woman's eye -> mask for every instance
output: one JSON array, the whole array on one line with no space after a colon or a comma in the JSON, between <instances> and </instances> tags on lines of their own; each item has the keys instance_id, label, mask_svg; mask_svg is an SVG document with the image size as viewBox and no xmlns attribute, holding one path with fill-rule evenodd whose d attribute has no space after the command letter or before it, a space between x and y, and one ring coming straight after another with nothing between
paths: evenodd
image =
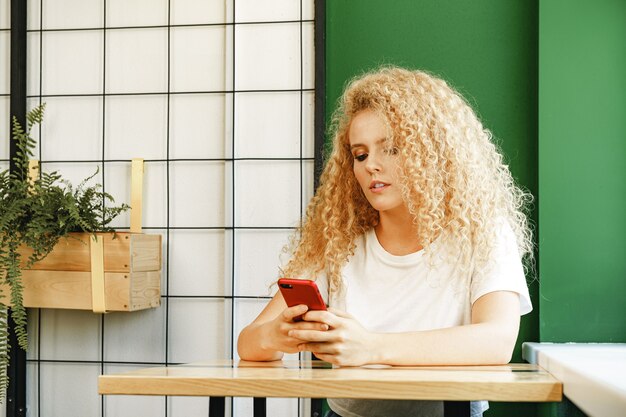
<instances>
[{"instance_id":1,"label":"woman's eye","mask_svg":"<svg viewBox=\"0 0 626 417\"><path fill-rule=\"evenodd\" d=\"M388 155L396 155L400 152L399 151L397 147L390 147L385 149L385 153Z\"/></svg>"},{"instance_id":2,"label":"woman's eye","mask_svg":"<svg viewBox=\"0 0 626 417\"><path fill-rule=\"evenodd\" d=\"M367 158L367 154L365 153L363 154L356 155L355 154L354 159L360 162L362 162Z\"/></svg>"}]
</instances>

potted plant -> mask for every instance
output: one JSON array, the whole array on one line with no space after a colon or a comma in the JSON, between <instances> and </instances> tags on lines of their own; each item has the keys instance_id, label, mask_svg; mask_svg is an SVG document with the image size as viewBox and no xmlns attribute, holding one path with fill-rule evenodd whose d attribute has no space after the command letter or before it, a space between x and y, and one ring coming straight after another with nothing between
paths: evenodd
<instances>
[{"instance_id":1,"label":"potted plant","mask_svg":"<svg viewBox=\"0 0 626 417\"><path fill-rule=\"evenodd\" d=\"M54 250L62 253L66 245L59 240L75 241L71 246L89 246L89 242L72 232L82 232L94 236L102 232L112 232L111 240L117 237L109 224L119 214L129 209L127 204L113 205L113 197L102 190L101 185L87 185L98 171L75 187L56 172L44 173L34 176L29 176L30 163L36 143L31 136L32 127L42 123L45 105L41 105L28 112L26 128L22 127L14 117L12 121L12 139L16 141L17 150L12 171L5 170L0 172L0 391L3 396L8 382L7 372L9 345L7 328L8 308L14 321L19 347L27 350L26 315L24 297L25 287L24 278L31 272L43 272L39 262L45 258ZM158 262L160 271L160 236L158 236ZM71 257L76 258L74 250ZM127 268L129 261L124 261Z\"/></svg>"}]
</instances>

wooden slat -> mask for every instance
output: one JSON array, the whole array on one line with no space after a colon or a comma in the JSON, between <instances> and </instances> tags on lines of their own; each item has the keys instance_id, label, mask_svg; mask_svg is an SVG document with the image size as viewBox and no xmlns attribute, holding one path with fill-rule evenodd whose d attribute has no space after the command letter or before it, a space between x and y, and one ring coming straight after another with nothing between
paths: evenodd
<instances>
[{"instance_id":1,"label":"wooden slat","mask_svg":"<svg viewBox=\"0 0 626 417\"><path fill-rule=\"evenodd\" d=\"M137 234L118 232L113 240L113 233L98 233L104 240L104 264L105 272L155 271L161 268L161 235ZM90 234L84 233L71 233L70 237L62 239L47 257L33 265L31 269L42 270L90 271L90 261L89 242ZM20 251L24 260L33 252L26 247L22 247ZM131 248L134 255L131 264Z\"/></svg>"},{"instance_id":2,"label":"wooden slat","mask_svg":"<svg viewBox=\"0 0 626 417\"><path fill-rule=\"evenodd\" d=\"M513 369L508 365L501 367L460 366L450 367L417 367L341 368L335 369L307 367L305 363L296 362L296 366L285 365L286 362L264 363L260 366L242 362L233 368L230 361L216 361L209 364L154 368L113 375L99 376L99 394L210 396L271 397L352 398L447 400L460 401L477 400L534 402L560 401L562 397L562 385L546 371L535 365L519 364Z\"/></svg>"},{"instance_id":3,"label":"wooden slat","mask_svg":"<svg viewBox=\"0 0 626 417\"><path fill-rule=\"evenodd\" d=\"M133 311L156 307L160 306L161 296L160 288L161 284L161 276L160 271L145 271L132 273L132 279L130 283L130 298L129 311Z\"/></svg>"},{"instance_id":4,"label":"wooden slat","mask_svg":"<svg viewBox=\"0 0 626 417\"><path fill-rule=\"evenodd\" d=\"M90 272L25 270L22 274L22 278L24 286L24 306L26 307L92 310L91 279ZM160 306L160 271L148 271L146 272L122 273L105 273L105 284L106 306L107 311L131 311ZM2 297L7 304L9 300L9 288L3 287Z\"/></svg>"},{"instance_id":5,"label":"wooden slat","mask_svg":"<svg viewBox=\"0 0 626 417\"><path fill-rule=\"evenodd\" d=\"M151 271L160 270L162 261L161 256L161 235L145 234L130 234L131 242L130 253L132 254L131 261L131 271L136 272Z\"/></svg>"}]
</instances>

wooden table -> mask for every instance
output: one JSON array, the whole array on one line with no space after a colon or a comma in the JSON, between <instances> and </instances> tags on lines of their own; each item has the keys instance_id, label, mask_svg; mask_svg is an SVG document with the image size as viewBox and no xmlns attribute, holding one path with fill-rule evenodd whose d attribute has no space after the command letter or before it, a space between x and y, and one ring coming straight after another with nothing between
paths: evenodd
<instances>
[{"instance_id":1,"label":"wooden table","mask_svg":"<svg viewBox=\"0 0 626 417\"><path fill-rule=\"evenodd\" d=\"M145 369L118 374L99 376L99 394L198 396L215 397L210 400L210 416L224 413L224 397L255 397L255 416L265 415L264 397L347 398L420 400L443 400L446 415L469 415L469 401L476 400L530 402L545 402L560 401L562 397L562 384L539 366L528 364L514 364L499 366L394 367L386 366L351 367L334 368L328 363L316 361L247 362L243 361L220 360L207 362Z\"/></svg>"}]
</instances>

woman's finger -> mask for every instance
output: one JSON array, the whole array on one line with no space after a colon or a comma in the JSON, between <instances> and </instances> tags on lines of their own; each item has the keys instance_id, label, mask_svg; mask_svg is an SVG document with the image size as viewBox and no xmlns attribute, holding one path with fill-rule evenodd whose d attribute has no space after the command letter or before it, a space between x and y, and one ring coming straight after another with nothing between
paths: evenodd
<instances>
[{"instance_id":1,"label":"woman's finger","mask_svg":"<svg viewBox=\"0 0 626 417\"><path fill-rule=\"evenodd\" d=\"M287 321L293 321L293 319L304 314L308 309L309 308L305 305L299 305L291 307L290 307L284 310L283 309L282 315L283 319Z\"/></svg>"},{"instance_id":2,"label":"woman's finger","mask_svg":"<svg viewBox=\"0 0 626 417\"><path fill-rule=\"evenodd\" d=\"M344 311L340 310L331 307L327 309L329 310L328 311L339 317L351 319L354 317L350 315L350 314Z\"/></svg>"},{"instance_id":3,"label":"woman's finger","mask_svg":"<svg viewBox=\"0 0 626 417\"><path fill-rule=\"evenodd\" d=\"M331 333L326 331L310 330L297 330L293 329L288 332L288 336L301 340L305 341L318 342L327 342L333 340L333 337Z\"/></svg>"},{"instance_id":4,"label":"woman's finger","mask_svg":"<svg viewBox=\"0 0 626 417\"><path fill-rule=\"evenodd\" d=\"M324 323L331 327L335 328L339 326L341 319L334 314L328 311L314 310L316 311L309 311L303 316L303 320L307 321Z\"/></svg>"},{"instance_id":5,"label":"woman's finger","mask_svg":"<svg viewBox=\"0 0 626 417\"><path fill-rule=\"evenodd\" d=\"M328 325L324 323L312 322L302 321L298 321L300 322L297 322L292 325L292 329L297 330L309 330L326 331L330 328L329 327Z\"/></svg>"},{"instance_id":6,"label":"woman's finger","mask_svg":"<svg viewBox=\"0 0 626 417\"><path fill-rule=\"evenodd\" d=\"M316 352L316 357L318 353L322 354L335 355L339 353L338 348L334 344L330 343L304 343L297 346L302 351L307 351Z\"/></svg>"}]
</instances>

